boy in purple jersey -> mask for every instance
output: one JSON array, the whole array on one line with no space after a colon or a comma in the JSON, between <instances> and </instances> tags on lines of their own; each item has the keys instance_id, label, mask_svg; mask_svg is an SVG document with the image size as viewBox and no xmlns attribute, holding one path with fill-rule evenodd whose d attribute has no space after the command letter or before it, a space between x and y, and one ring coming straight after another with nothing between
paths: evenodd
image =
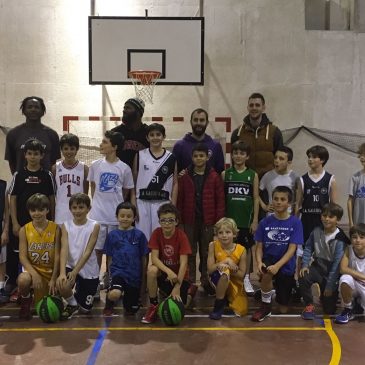
<instances>
[{"instance_id":1,"label":"boy in purple jersey","mask_svg":"<svg viewBox=\"0 0 365 365\"><path fill-rule=\"evenodd\" d=\"M251 317L252 321L259 322L271 315L271 311L272 289L275 288L276 294L276 299L281 313L287 313L289 302L294 281L294 276L296 265L295 254L297 246L303 244L303 232L300 220L296 217L289 214L288 209L292 201L293 194L290 188L286 186L278 186L273 190L272 201L274 214L267 217L261 221L255 234L255 238L257 246L256 253L256 262L261 281L261 295L262 305Z\"/></svg>"}]
</instances>

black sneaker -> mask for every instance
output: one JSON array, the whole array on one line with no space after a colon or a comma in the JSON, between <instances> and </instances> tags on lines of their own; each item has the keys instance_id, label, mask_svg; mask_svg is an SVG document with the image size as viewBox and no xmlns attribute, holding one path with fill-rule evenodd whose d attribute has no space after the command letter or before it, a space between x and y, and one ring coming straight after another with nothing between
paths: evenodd
<instances>
[{"instance_id":1,"label":"black sneaker","mask_svg":"<svg viewBox=\"0 0 365 365\"><path fill-rule=\"evenodd\" d=\"M77 305L73 306L71 305L67 305L64 309L62 313L61 314L61 320L65 320L69 319L79 310L79 306Z\"/></svg>"}]
</instances>

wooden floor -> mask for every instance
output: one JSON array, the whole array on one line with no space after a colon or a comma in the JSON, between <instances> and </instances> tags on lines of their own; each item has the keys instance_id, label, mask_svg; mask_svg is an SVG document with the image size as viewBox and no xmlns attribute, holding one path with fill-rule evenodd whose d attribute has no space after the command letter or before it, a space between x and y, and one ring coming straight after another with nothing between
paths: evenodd
<instances>
[{"instance_id":1,"label":"wooden floor","mask_svg":"<svg viewBox=\"0 0 365 365\"><path fill-rule=\"evenodd\" d=\"M212 321L207 317L213 303L213 299L198 291L194 309L187 311L182 323L177 327L166 327L159 321L152 325L142 325L139 320L146 309L142 309L135 317L124 317L122 308L117 309L118 315L106 320L102 315L103 301L96 303L92 316L78 315L68 321L45 325L36 315L31 321L21 321L17 319L18 307L13 304L0 308L0 365L43 364L67 365L120 364L153 364L157 365L162 364L202 364L252 364L256 365L295 364L346 364L351 365L364 364L365 324L362 316L346 325L337 325L330 319L324 319L320 314L315 321L305 321L300 318L301 305L292 308L290 314L285 316L275 315L260 323L250 322L250 316L239 318L229 315L218 321ZM250 298L250 314L259 305Z\"/></svg>"}]
</instances>

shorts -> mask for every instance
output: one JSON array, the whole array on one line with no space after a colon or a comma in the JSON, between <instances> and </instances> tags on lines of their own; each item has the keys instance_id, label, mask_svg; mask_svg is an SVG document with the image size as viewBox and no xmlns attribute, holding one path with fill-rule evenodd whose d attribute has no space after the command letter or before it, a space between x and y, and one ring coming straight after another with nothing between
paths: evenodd
<instances>
[{"instance_id":1,"label":"shorts","mask_svg":"<svg viewBox=\"0 0 365 365\"><path fill-rule=\"evenodd\" d=\"M290 275L283 274L280 270L276 275L273 276L273 285L275 289L276 293L276 301L278 304L287 306L291 300L292 294L292 289L295 284L294 274ZM267 259L262 261L266 266L270 266L276 263L273 260Z\"/></svg>"},{"instance_id":2,"label":"shorts","mask_svg":"<svg viewBox=\"0 0 365 365\"><path fill-rule=\"evenodd\" d=\"M122 277L118 276L113 276L111 282L111 286L109 290L118 290L124 293L123 296L123 306L128 312L132 313L136 313L140 307L140 287L134 287L126 283L126 282Z\"/></svg>"},{"instance_id":3,"label":"shorts","mask_svg":"<svg viewBox=\"0 0 365 365\"><path fill-rule=\"evenodd\" d=\"M46 297L49 293L49 284L50 280L47 277L40 275L42 280L42 284L41 288L37 289L33 288L33 286L31 286L31 288L33 292L34 300L34 304L36 305L40 299L41 300L45 295ZM31 274L25 270L23 266L21 268L21 273L28 273L31 277Z\"/></svg>"},{"instance_id":4,"label":"shorts","mask_svg":"<svg viewBox=\"0 0 365 365\"><path fill-rule=\"evenodd\" d=\"M365 283L360 281L356 280L350 275L344 274L346 275L342 275L339 282L339 287L343 283L347 284L353 291L352 295L354 296L352 297L359 297L361 301L361 305L364 310L365 310Z\"/></svg>"},{"instance_id":5,"label":"shorts","mask_svg":"<svg viewBox=\"0 0 365 365\"><path fill-rule=\"evenodd\" d=\"M4 246L0 246L0 264L6 263L7 251L7 247L5 244Z\"/></svg>"},{"instance_id":6,"label":"shorts","mask_svg":"<svg viewBox=\"0 0 365 365\"><path fill-rule=\"evenodd\" d=\"M236 238L236 242L246 248L246 250L250 249L255 243L253 236L250 232L250 229L248 228L239 228L239 230Z\"/></svg>"},{"instance_id":7,"label":"shorts","mask_svg":"<svg viewBox=\"0 0 365 365\"><path fill-rule=\"evenodd\" d=\"M105 243L108 233L118 228L118 225L112 225L104 224L100 224L100 228L97 241L95 245L95 250L103 251Z\"/></svg>"},{"instance_id":8,"label":"shorts","mask_svg":"<svg viewBox=\"0 0 365 365\"><path fill-rule=\"evenodd\" d=\"M167 279L167 275L165 272L161 272L157 279L158 283L158 287L162 292L168 296L169 295L170 295L174 287ZM180 288L180 296L184 304L188 303L187 302L187 299L188 291L190 287L190 282L186 280L183 280L183 281Z\"/></svg>"},{"instance_id":9,"label":"shorts","mask_svg":"<svg viewBox=\"0 0 365 365\"><path fill-rule=\"evenodd\" d=\"M99 282L99 278L87 279L83 278L77 274L75 282L75 291L74 295L77 302L80 307L85 310L90 311L93 306L94 296L96 293ZM65 272L68 273L73 270L67 267Z\"/></svg>"},{"instance_id":10,"label":"shorts","mask_svg":"<svg viewBox=\"0 0 365 365\"><path fill-rule=\"evenodd\" d=\"M230 277L230 273L228 268L227 270L223 271L216 270L212 273L211 273L209 277L209 281L214 288L216 288L217 284L218 284L219 280L223 274L227 275L229 281Z\"/></svg>"}]
</instances>

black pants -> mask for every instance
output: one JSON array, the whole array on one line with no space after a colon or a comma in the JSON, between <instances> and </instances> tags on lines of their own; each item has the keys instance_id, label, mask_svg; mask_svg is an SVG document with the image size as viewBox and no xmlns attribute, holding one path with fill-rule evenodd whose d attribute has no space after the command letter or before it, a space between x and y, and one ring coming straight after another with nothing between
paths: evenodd
<instances>
[{"instance_id":1,"label":"black pants","mask_svg":"<svg viewBox=\"0 0 365 365\"><path fill-rule=\"evenodd\" d=\"M9 230L9 243L7 247L6 275L9 277L7 285L16 286L16 282L19 272L19 241L18 237L15 237L12 231L12 225L10 221Z\"/></svg>"},{"instance_id":2,"label":"black pants","mask_svg":"<svg viewBox=\"0 0 365 365\"><path fill-rule=\"evenodd\" d=\"M305 305L312 304L313 300L311 289L312 284L317 283L319 284L321 293L321 298L324 314L334 314L336 311L336 306L338 295L338 290L334 291L331 296L327 297L323 295L327 282L327 278L322 275L316 267L312 265L309 269L309 273L306 273L304 277L299 277L299 283L301 292Z\"/></svg>"}]
</instances>

